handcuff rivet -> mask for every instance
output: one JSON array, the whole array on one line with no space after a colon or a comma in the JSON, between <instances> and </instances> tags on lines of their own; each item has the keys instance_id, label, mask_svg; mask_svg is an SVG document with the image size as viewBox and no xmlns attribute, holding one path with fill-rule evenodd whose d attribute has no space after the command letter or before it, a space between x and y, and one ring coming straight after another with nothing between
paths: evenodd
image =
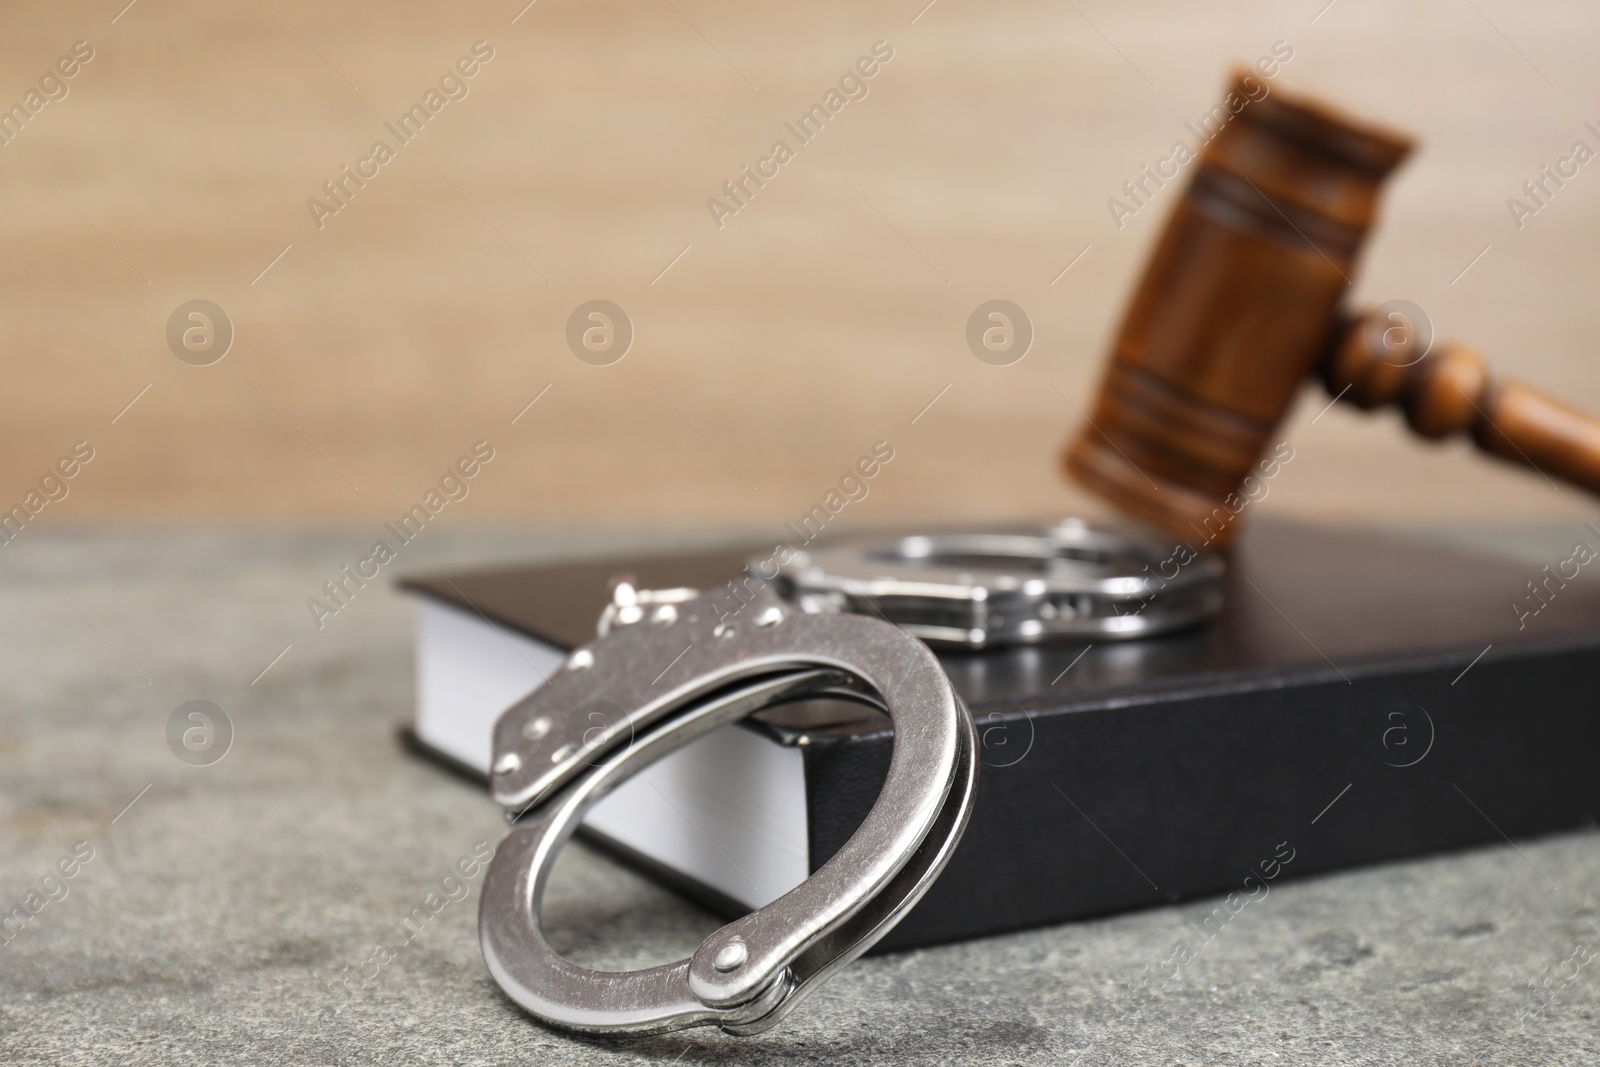
<instances>
[{"instance_id":1,"label":"handcuff rivet","mask_svg":"<svg viewBox=\"0 0 1600 1067\"><path fill-rule=\"evenodd\" d=\"M494 773L498 775L506 775L514 772L522 767L522 759L514 752L507 752L499 757L493 768Z\"/></svg>"},{"instance_id":2,"label":"handcuff rivet","mask_svg":"<svg viewBox=\"0 0 1600 1067\"><path fill-rule=\"evenodd\" d=\"M524 727L522 733L524 737L530 740L539 740L548 734L552 728L552 721L546 716L539 716L529 721Z\"/></svg>"},{"instance_id":3,"label":"handcuff rivet","mask_svg":"<svg viewBox=\"0 0 1600 1067\"><path fill-rule=\"evenodd\" d=\"M568 658L566 666L570 670L582 670L593 666L594 662L593 653L587 649L578 649Z\"/></svg>"},{"instance_id":4,"label":"handcuff rivet","mask_svg":"<svg viewBox=\"0 0 1600 1067\"><path fill-rule=\"evenodd\" d=\"M672 604L664 604L657 607L651 620L656 624L669 625L675 622L679 616L677 610Z\"/></svg>"},{"instance_id":5,"label":"handcuff rivet","mask_svg":"<svg viewBox=\"0 0 1600 1067\"><path fill-rule=\"evenodd\" d=\"M776 607L771 607L764 610L756 619L756 625L763 628L770 627L782 621L783 617L783 611Z\"/></svg>"},{"instance_id":6,"label":"handcuff rivet","mask_svg":"<svg viewBox=\"0 0 1600 1067\"><path fill-rule=\"evenodd\" d=\"M724 622L717 625L713 631L714 635L720 638L731 638L737 634L737 625L733 623L728 623Z\"/></svg>"},{"instance_id":7,"label":"handcuff rivet","mask_svg":"<svg viewBox=\"0 0 1600 1067\"><path fill-rule=\"evenodd\" d=\"M736 969L744 964L748 957L748 950L746 944L741 940L735 939L724 945L716 954L713 960L713 965L718 972L728 972Z\"/></svg>"}]
</instances>

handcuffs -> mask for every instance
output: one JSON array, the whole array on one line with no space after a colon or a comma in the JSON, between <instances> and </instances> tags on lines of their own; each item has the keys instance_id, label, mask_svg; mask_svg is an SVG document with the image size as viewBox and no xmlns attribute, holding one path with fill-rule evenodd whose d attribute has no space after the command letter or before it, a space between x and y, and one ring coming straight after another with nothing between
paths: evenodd
<instances>
[{"instance_id":1,"label":"handcuffs","mask_svg":"<svg viewBox=\"0 0 1600 1067\"><path fill-rule=\"evenodd\" d=\"M854 611L883 617L932 645L973 649L1067 639L1110 640L1144 637L1192 626L1214 615L1221 608L1223 561L1182 544L1174 546L1132 525L1092 525L1076 518L1061 523L844 541L794 554L777 569L787 592L814 611Z\"/></svg>"},{"instance_id":2,"label":"handcuffs","mask_svg":"<svg viewBox=\"0 0 1600 1067\"><path fill-rule=\"evenodd\" d=\"M736 596L687 589L643 590L618 582L593 641L573 651L556 674L501 716L494 729L490 789L514 825L489 864L480 901L479 930L483 955L496 982L518 1004L548 1025L588 1033L644 1035L706 1025L744 1036L774 1027L822 982L881 940L926 892L952 855L972 812L978 765L974 720L923 638L968 647L1088 632L1128 637L1200 619L1221 568L1214 560L1192 571L1170 596L1188 598L1131 626L1112 624L1115 606L1159 600L1146 575L1123 573L1156 550L1132 536L1069 523L1057 527L913 538L793 554L775 571L739 584ZM540 930L539 907L556 855L593 805L631 776L711 730L774 704L815 697L846 698L880 707L895 726L892 757L879 797L852 838L798 887L708 936L689 959L621 974L587 969L558 956ZM916 558L934 561L929 572L908 573Z\"/></svg>"}]
</instances>

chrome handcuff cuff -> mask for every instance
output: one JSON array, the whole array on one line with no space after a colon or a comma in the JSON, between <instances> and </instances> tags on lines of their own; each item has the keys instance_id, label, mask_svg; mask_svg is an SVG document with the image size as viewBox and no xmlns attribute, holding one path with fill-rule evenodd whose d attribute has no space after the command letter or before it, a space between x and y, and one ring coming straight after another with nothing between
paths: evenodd
<instances>
[{"instance_id":1,"label":"chrome handcuff cuff","mask_svg":"<svg viewBox=\"0 0 1600 1067\"><path fill-rule=\"evenodd\" d=\"M877 617L815 613L763 586L731 613L710 595L686 589L647 591L620 584L592 642L572 652L559 672L500 717L494 729L491 792L515 823L485 873L478 922L483 955L497 983L518 1004L545 1023L572 1030L606 1034L651 1034L710 1024L734 1034L756 1034L777 1024L822 982L880 940L926 892L954 851L968 821L977 779L976 740L972 717L927 645ZM559 957L541 933L539 904L557 854L589 809L616 786L696 737L772 704L825 694L873 704L887 713L895 728L891 763L879 797L855 835L800 886L710 935L688 960L625 973L594 971ZM597 705L616 711L576 737Z\"/></svg>"},{"instance_id":2,"label":"chrome handcuff cuff","mask_svg":"<svg viewBox=\"0 0 1600 1067\"><path fill-rule=\"evenodd\" d=\"M852 611L883 617L932 645L972 649L1055 640L1111 640L1150 636L1198 624L1222 608L1222 559L1126 526L1093 525L1071 518L1060 523L845 541L794 553L776 569L786 593L811 611Z\"/></svg>"}]
</instances>

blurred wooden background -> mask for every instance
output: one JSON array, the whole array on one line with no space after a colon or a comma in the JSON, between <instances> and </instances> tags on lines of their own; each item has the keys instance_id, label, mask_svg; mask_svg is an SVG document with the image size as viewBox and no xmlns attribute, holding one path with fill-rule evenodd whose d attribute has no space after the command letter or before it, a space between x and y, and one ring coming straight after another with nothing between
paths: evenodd
<instances>
[{"instance_id":1,"label":"blurred wooden background","mask_svg":"<svg viewBox=\"0 0 1600 1067\"><path fill-rule=\"evenodd\" d=\"M1104 0L887 0L753 5L707 0L314 4L310 2L11 3L0 17L0 107L19 101L79 39L96 55L1 151L0 500L8 507L81 438L97 457L34 525L113 520L383 520L405 510L478 438L498 452L454 514L555 524L773 525L804 513L875 440L888 439L898 454L851 513L859 521L1052 514L1086 504L1058 475L1057 452L1091 398L1109 337L1176 189L1117 230L1105 202L1216 101L1227 69L1286 40L1295 52L1274 85L1313 90L1421 136L1424 148L1394 183L1355 296L1411 299L1429 310L1439 334L1476 342L1500 368L1598 410L1600 162L1586 167L1519 231L1504 202L1600 121L1600 9L1572 0L1432 0L1402 7L1365 0L1114 4ZM1339 519L1515 520L1583 515L1592 505L1531 475L1403 436L1394 417L1330 411L1309 391L1286 431L1298 453L1262 510ZM895 51L869 88L719 231L704 204L881 39ZM479 39L495 50L469 87L319 231L305 203L367 149ZM1021 304L1038 331L1031 353L1009 368L982 364L965 347L966 317L991 297ZM580 363L563 340L569 312L595 297L621 304L637 330L630 354L609 368ZM237 330L231 353L208 368L180 363L164 340L169 314L195 297L221 304Z\"/></svg>"}]
</instances>

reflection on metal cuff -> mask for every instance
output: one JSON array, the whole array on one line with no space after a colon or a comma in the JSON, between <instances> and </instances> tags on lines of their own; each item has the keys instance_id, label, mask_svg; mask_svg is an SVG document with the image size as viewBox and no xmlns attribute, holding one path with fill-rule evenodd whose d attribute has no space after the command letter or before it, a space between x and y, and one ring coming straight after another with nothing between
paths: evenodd
<instances>
[{"instance_id":1,"label":"reflection on metal cuff","mask_svg":"<svg viewBox=\"0 0 1600 1067\"><path fill-rule=\"evenodd\" d=\"M1070 519L1056 524L953 531L841 541L795 553L778 571L782 591L810 611L879 615L932 645L973 649L1050 640L1135 638L1192 626L1213 616L1222 606L1223 559L1127 526L1114 527Z\"/></svg>"}]
</instances>

